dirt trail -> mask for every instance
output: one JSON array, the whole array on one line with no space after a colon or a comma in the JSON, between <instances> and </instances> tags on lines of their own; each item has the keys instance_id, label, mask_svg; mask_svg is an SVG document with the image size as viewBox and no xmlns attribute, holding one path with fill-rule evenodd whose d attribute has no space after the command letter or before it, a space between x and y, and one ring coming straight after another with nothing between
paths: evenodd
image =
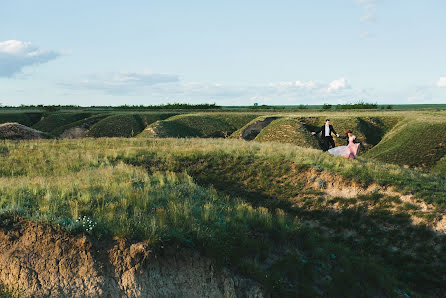
<instances>
[{"instance_id":1,"label":"dirt trail","mask_svg":"<svg viewBox=\"0 0 446 298\"><path fill-rule=\"evenodd\" d=\"M0 228L0 283L22 291L24 297L99 297L220 297L224 296L239 297L263 297L263 293L259 285L252 281L241 277L227 269L216 269L209 259L190 249L174 248L165 249L160 253L153 253L146 242L133 243L120 239L98 241L82 235L73 236L49 226L37 224L22 220L15 222L3 219Z\"/></svg>"}]
</instances>

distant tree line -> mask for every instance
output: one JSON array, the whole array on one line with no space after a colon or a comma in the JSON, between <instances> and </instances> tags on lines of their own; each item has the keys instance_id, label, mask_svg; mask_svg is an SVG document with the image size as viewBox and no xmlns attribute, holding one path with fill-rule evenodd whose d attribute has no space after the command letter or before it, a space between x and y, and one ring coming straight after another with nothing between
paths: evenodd
<instances>
[{"instance_id":1,"label":"distant tree line","mask_svg":"<svg viewBox=\"0 0 446 298\"><path fill-rule=\"evenodd\" d=\"M333 110L331 109L340 110L363 109L379 109L377 108L384 109L391 109L394 107L391 105L386 105L380 106L379 107L377 103L368 103L360 101L360 102L355 103L341 104L334 105L328 104L325 103L322 107L323 110Z\"/></svg>"},{"instance_id":2,"label":"distant tree line","mask_svg":"<svg viewBox=\"0 0 446 298\"><path fill-rule=\"evenodd\" d=\"M222 107L215 104L198 104L168 103L170 104L152 105L132 105L110 106L92 106L86 107L75 105L20 105L19 107L9 106L0 106L0 108L4 108L6 109L10 108L31 109L42 109L48 112L54 112L59 110L70 109L83 109L87 108L98 109L123 110L155 110L186 109L190 110L201 109L199 110L208 109L221 109Z\"/></svg>"},{"instance_id":3,"label":"distant tree line","mask_svg":"<svg viewBox=\"0 0 446 298\"><path fill-rule=\"evenodd\" d=\"M248 106L248 109L255 110L263 110L265 109L269 110L273 110L280 109L278 110L285 109L285 107L281 106L262 105L259 105L255 103L253 106Z\"/></svg>"}]
</instances>

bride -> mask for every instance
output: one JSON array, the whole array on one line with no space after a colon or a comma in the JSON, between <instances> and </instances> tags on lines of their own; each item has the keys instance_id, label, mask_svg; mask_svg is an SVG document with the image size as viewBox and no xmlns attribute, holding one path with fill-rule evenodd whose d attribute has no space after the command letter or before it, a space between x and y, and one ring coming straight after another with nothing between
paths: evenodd
<instances>
[{"instance_id":1,"label":"bride","mask_svg":"<svg viewBox=\"0 0 446 298\"><path fill-rule=\"evenodd\" d=\"M357 156L359 149L360 144L358 143L354 143L355 138L357 137L353 135L351 130L347 130L346 133L346 138L348 139L347 144L347 146L338 146L328 150L329 153L333 155L346 157L347 158L355 159Z\"/></svg>"}]
</instances>

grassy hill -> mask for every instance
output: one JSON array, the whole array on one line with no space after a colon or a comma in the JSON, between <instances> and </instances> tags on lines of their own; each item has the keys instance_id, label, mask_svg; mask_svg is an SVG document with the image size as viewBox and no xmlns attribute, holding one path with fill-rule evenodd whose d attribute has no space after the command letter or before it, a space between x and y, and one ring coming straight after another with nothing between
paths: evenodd
<instances>
[{"instance_id":1,"label":"grassy hill","mask_svg":"<svg viewBox=\"0 0 446 298\"><path fill-rule=\"evenodd\" d=\"M54 130L60 127L71 123L83 119L87 118L93 115L93 113L79 112L81 113L65 112L55 112L44 116L40 121L33 125L33 128L39 130L50 133Z\"/></svg>"},{"instance_id":2,"label":"grassy hill","mask_svg":"<svg viewBox=\"0 0 446 298\"><path fill-rule=\"evenodd\" d=\"M147 127L138 137L201 137L205 138L210 137L223 137L227 136L257 116L257 114L245 113L198 113L194 114L190 114L178 115L165 120L155 122Z\"/></svg>"},{"instance_id":3,"label":"grassy hill","mask_svg":"<svg viewBox=\"0 0 446 298\"><path fill-rule=\"evenodd\" d=\"M414 119L410 118L398 124L379 144L366 153L366 157L390 163L394 163L413 167L432 168L446 153L446 120L433 118L429 119Z\"/></svg>"},{"instance_id":4,"label":"grassy hill","mask_svg":"<svg viewBox=\"0 0 446 298\"><path fill-rule=\"evenodd\" d=\"M271 142L286 143L294 144L298 146L310 148L319 148L319 145L317 137L311 135L302 123L296 119L288 118L282 118L273 121L267 126L255 137L255 141L263 142L267 141Z\"/></svg>"},{"instance_id":5,"label":"grassy hill","mask_svg":"<svg viewBox=\"0 0 446 298\"><path fill-rule=\"evenodd\" d=\"M156 121L168 118L176 114L174 113L161 113L154 112L150 113L124 113L110 116L103 119L93 125L90 129L86 135L90 137L133 137L140 133L146 126Z\"/></svg>"},{"instance_id":6,"label":"grassy hill","mask_svg":"<svg viewBox=\"0 0 446 298\"><path fill-rule=\"evenodd\" d=\"M5 123L11 123L16 122L29 127L33 125L39 121L43 115L43 113L35 112L28 112L24 113L20 112L5 112L1 111L0 114L0 124Z\"/></svg>"},{"instance_id":7,"label":"grassy hill","mask_svg":"<svg viewBox=\"0 0 446 298\"><path fill-rule=\"evenodd\" d=\"M85 130L85 135L91 127L98 122L103 119L110 116L110 114L106 113L104 114L96 114L92 116L64 125L58 127L51 132L54 136L59 137L63 136L64 132L70 131L70 130L78 128L84 130Z\"/></svg>"},{"instance_id":8,"label":"grassy hill","mask_svg":"<svg viewBox=\"0 0 446 298\"><path fill-rule=\"evenodd\" d=\"M446 291L445 282L446 243L444 234L432 231L442 219L446 205L446 182L444 177L364 159L349 160L311 149L300 148L289 144L265 143L215 139L97 139L33 141L20 143L6 142L2 144L3 165L0 169L0 216L4 222L12 214L39 222L46 222L75 233L84 233L94 237L126 237L135 241L147 240L152 249L161 250L165 247L192 248L213 259L217 266L225 265L260 283L267 294L274 296L327 297L360 297L439 296ZM88 226L75 219L88 217Z\"/></svg>"},{"instance_id":9,"label":"grassy hill","mask_svg":"<svg viewBox=\"0 0 446 298\"><path fill-rule=\"evenodd\" d=\"M319 138L311 136L311 132L317 130L325 123L325 119L329 118L337 133L344 137L346 130L350 129L357 136L357 140L361 143L362 150L366 151L379 143L383 136L402 118L392 115L384 116L380 115L374 116L366 115L359 117L352 113L336 113L329 116L309 116L280 114L263 115L253 120L232 134L230 138L238 138L253 139L257 141L270 141L282 143L291 143L299 146L313 148L320 148ZM345 138L338 138L334 138L336 146L341 146L346 144ZM253 138L245 137L247 131L253 131ZM265 121L265 119L270 119L275 121Z\"/></svg>"}]
</instances>

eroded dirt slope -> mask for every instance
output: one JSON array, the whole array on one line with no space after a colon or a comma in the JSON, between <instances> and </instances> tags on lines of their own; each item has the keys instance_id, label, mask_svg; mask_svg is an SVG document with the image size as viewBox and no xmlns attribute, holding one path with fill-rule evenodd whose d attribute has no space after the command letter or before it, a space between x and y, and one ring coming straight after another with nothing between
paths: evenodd
<instances>
[{"instance_id":1,"label":"eroded dirt slope","mask_svg":"<svg viewBox=\"0 0 446 298\"><path fill-rule=\"evenodd\" d=\"M258 285L251 281L238 276L226 269L216 269L210 260L190 249L170 248L157 253L152 252L146 242L133 243L120 239L98 241L82 235L73 236L49 226L36 224L28 221L11 219L3 217L0 226L0 283L19 290L26 297L67 297L220 297L224 296L241 297L263 297L262 291Z\"/></svg>"}]
</instances>

